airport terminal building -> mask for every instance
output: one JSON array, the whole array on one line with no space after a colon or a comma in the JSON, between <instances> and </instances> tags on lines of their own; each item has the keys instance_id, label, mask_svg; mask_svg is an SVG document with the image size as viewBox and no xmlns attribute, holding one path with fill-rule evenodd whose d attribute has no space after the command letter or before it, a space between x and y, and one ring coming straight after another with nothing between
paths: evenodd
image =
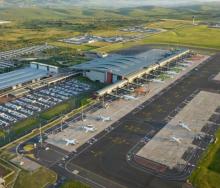
<instances>
[{"instance_id":1,"label":"airport terminal building","mask_svg":"<svg viewBox=\"0 0 220 188\"><path fill-rule=\"evenodd\" d=\"M128 80L140 76L147 73L152 70L156 69L159 66L163 66L172 61L190 52L189 50L183 49L173 50L153 49L149 50L149 51L133 56L113 54L105 58L100 58L81 64L73 66L73 69L76 70L82 71L84 76L94 81L98 81L104 83L109 83L109 84L117 82L121 80Z\"/></svg>"}]
</instances>

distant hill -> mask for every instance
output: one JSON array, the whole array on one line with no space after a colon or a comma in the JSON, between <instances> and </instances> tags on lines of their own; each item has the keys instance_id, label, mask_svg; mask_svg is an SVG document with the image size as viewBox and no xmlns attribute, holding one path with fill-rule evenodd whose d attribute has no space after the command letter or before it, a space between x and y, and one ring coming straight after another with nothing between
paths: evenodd
<instances>
[{"instance_id":1,"label":"distant hill","mask_svg":"<svg viewBox=\"0 0 220 188\"><path fill-rule=\"evenodd\" d=\"M196 4L203 2L210 2L210 0L177 0L173 1L167 0L120 0L0 0L0 6L8 6L23 7L44 6L51 7L80 6L86 6L103 7L107 7L111 6L118 7L122 7L147 6L171 6L182 5L180 6Z\"/></svg>"},{"instance_id":2,"label":"distant hill","mask_svg":"<svg viewBox=\"0 0 220 188\"><path fill-rule=\"evenodd\" d=\"M146 20L167 18L176 19L191 19L193 15L199 20L207 20L220 21L220 3L210 4L196 5L176 7L147 6L133 7L109 8L92 7L66 6L71 2L83 2L88 0L85 0L66 0L0 0L0 3L8 6L0 9L0 20L54 20L65 19L69 20L77 18L88 18L90 17L106 19L124 19L128 18L137 19L148 19ZM62 5L68 7L56 6L48 5L50 4L59 3L57 2L62 2ZM43 7L37 6L41 4L45 6ZM19 8L14 5L18 5L19 3ZM76 5L75 3L70 5Z\"/></svg>"}]
</instances>

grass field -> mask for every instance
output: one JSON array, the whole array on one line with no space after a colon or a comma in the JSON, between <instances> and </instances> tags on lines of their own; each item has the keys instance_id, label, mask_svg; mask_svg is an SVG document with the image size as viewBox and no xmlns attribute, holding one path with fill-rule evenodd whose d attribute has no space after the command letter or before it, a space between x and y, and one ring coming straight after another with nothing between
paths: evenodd
<instances>
[{"instance_id":1,"label":"grass field","mask_svg":"<svg viewBox=\"0 0 220 188\"><path fill-rule=\"evenodd\" d=\"M179 27L175 29L168 30L168 31L146 37L143 40L135 41L136 42L118 43L114 44L95 49L95 51L102 52L111 52L126 48L132 47L133 46L151 44L158 44L175 45L178 47L182 46L200 48L212 49L216 49L220 50L220 29L216 29L208 28L208 26L202 25L195 26L186 24L182 27ZM166 21L169 23L170 25L170 21ZM175 23L179 24L178 23L177 20Z\"/></svg>"},{"instance_id":2,"label":"grass field","mask_svg":"<svg viewBox=\"0 0 220 188\"><path fill-rule=\"evenodd\" d=\"M212 144L204 155L202 159L199 163L198 166L190 178L190 183L191 181L193 185L198 188L219 188L220 182L220 131L218 131L217 135L217 139L216 143Z\"/></svg>"},{"instance_id":3,"label":"grass field","mask_svg":"<svg viewBox=\"0 0 220 188\"><path fill-rule=\"evenodd\" d=\"M6 51L6 50L28 46L32 44L36 44L48 42L56 40L64 37L68 37L72 35L73 33L74 32L64 30L44 28L45 29L26 29L20 28L22 29L17 29L17 25L12 27L6 28L1 28L0 31L0 50Z\"/></svg>"},{"instance_id":4,"label":"grass field","mask_svg":"<svg viewBox=\"0 0 220 188\"><path fill-rule=\"evenodd\" d=\"M220 49L220 30L218 29L211 29L204 25L195 26L191 25L192 26L188 26L170 31L159 34L160 35L155 35L145 39L144 42L147 43L163 43L172 44L185 45L199 47L203 47Z\"/></svg>"},{"instance_id":5,"label":"grass field","mask_svg":"<svg viewBox=\"0 0 220 188\"><path fill-rule=\"evenodd\" d=\"M12 131L16 133L18 135L24 133L24 132L29 130L31 129L40 123L40 121L36 118L30 118L26 119L22 121L15 123L16 124L12 127Z\"/></svg>"},{"instance_id":6,"label":"grass field","mask_svg":"<svg viewBox=\"0 0 220 188\"><path fill-rule=\"evenodd\" d=\"M5 132L1 130L0 131L0 138L5 136Z\"/></svg>"},{"instance_id":7,"label":"grass field","mask_svg":"<svg viewBox=\"0 0 220 188\"><path fill-rule=\"evenodd\" d=\"M23 149L27 152L29 152L33 150L34 148L33 144L28 144L24 146Z\"/></svg>"},{"instance_id":8,"label":"grass field","mask_svg":"<svg viewBox=\"0 0 220 188\"><path fill-rule=\"evenodd\" d=\"M0 163L0 177L4 177L13 171L11 170L13 169L11 169L1 162Z\"/></svg>"},{"instance_id":9,"label":"grass field","mask_svg":"<svg viewBox=\"0 0 220 188\"><path fill-rule=\"evenodd\" d=\"M54 42L49 42L49 44L59 47L63 47L67 48L66 47L77 50L78 51L86 51L96 49L96 47L91 45L86 44L84 45L77 45L65 43L56 41L52 41Z\"/></svg>"},{"instance_id":10,"label":"grass field","mask_svg":"<svg viewBox=\"0 0 220 188\"><path fill-rule=\"evenodd\" d=\"M13 187L20 188L36 188L45 187L53 183L55 183L56 179L56 174L52 171L43 167L36 171L31 173L26 171L21 171L15 183L15 186Z\"/></svg>"},{"instance_id":11,"label":"grass field","mask_svg":"<svg viewBox=\"0 0 220 188\"><path fill-rule=\"evenodd\" d=\"M40 114L42 115L40 115L41 117L42 118L46 120L49 120L61 114L65 114L65 111L66 113L69 109L70 111L71 106L75 104L70 105L72 104L70 102L66 102L66 103L59 104L56 106Z\"/></svg>"},{"instance_id":12,"label":"grass field","mask_svg":"<svg viewBox=\"0 0 220 188\"><path fill-rule=\"evenodd\" d=\"M160 74L158 78L158 79L163 81L169 78L171 78L166 74Z\"/></svg>"},{"instance_id":13,"label":"grass field","mask_svg":"<svg viewBox=\"0 0 220 188\"><path fill-rule=\"evenodd\" d=\"M177 28L182 27L189 25L192 25L192 21L186 20L174 20L170 19L172 20L166 19L168 20L163 19L165 20L161 20L156 22L152 22L146 25L147 27L154 28L159 28L167 30L172 30Z\"/></svg>"},{"instance_id":14,"label":"grass field","mask_svg":"<svg viewBox=\"0 0 220 188\"><path fill-rule=\"evenodd\" d=\"M81 183L81 182L70 180L72 181L68 181L64 183L61 187L62 188L91 188L87 185Z\"/></svg>"},{"instance_id":15,"label":"grass field","mask_svg":"<svg viewBox=\"0 0 220 188\"><path fill-rule=\"evenodd\" d=\"M69 112L74 109L81 107L81 106L86 104L90 102L89 98L90 94L88 93L84 93L86 94L81 94L81 96L75 97L73 97L66 101L62 103L57 105L50 109L46 111L41 113L40 116L42 119L46 120L50 120L55 118L63 114L65 114Z\"/></svg>"}]
</instances>

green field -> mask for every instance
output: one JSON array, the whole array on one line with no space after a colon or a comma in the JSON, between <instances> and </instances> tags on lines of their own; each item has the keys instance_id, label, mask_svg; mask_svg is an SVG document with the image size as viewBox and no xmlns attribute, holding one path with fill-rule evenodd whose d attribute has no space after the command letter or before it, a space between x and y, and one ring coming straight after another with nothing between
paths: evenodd
<instances>
[{"instance_id":1,"label":"green field","mask_svg":"<svg viewBox=\"0 0 220 188\"><path fill-rule=\"evenodd\" d=\"M158 79L163 81L169 78L170 78L170 76L166 74L160 74L158 77Z\"/></svg>"},{"instance_id":2,"label":"green field","mask_svg":"<svg viewBox=\"0 0 220 188\"><path fill-rule=\"evenodd\" d=\"M216 143L212 144L204 155L202 159L199 163L196 169L190 178L190 183L191 181L193 185L198 188L219 188L220 182L220 130L217 134L217 139Z\"/></svg>"},{"instance_id":3,"label":"green field","mask_svg":"<svg viewBox=\"0 0 220 188\"><path fill-rule=\"evenodd\" d=\"M30 118L26 119L22 121L15 123L16 124L12 127L12 131L16 134L18 135L24 133L24 132L29 130L31 129L40 123L40 121L36 118Z\"/></svg>"},{"instance_id":4,"label":"green field","mask_svg":"<svg viewBox=\"0 0 220 188\"><path fill-rule=\"evenodd\" d=\"M217 173L220 173L220 147L216 152L211 162L208 167L208 169Z\"/></svg>"},{"instance_id":5,"label":"green field","mask_svg":"<svg viewBox=\"0 0 220 188\"><path fill-rule=\"evenodd\" d=\"M75 98L74 100L59 104L52 108L42 113L41 114L40 116L42 119L49 120L55 117L61 115L59 114L64 114L69 111L72 109L70 108L74 108L75 104L74 105L75 101Z\"/></svg>"},{"instance_id":6,"label":"green field","mask_svg":"<svg viewBox=\"0 0 220 188\"><path fill-rule=\"evenodd\" d=\"M35 170L37 171L31 173L26 171L22 171L20 172L18 177L15 183L15 186L13 187L20 188L36 188L45 187L55 182L56 180L56 174L52 171L43 167L38 170Z\"/></svg>"},{"instance_id":7,"label":"green field","mask_svg":"<svg viewBox=\"0 0 220 188\"><path fill-rule=\"evenodd\" d=\"M165 32L158 35L155 35L145 39L143 43L153 44L157 43L161 44L166 43L164 44L169 44L184 45L198 47L213 48L220 49L220 29L213 29L206 27L208 26L202 25L197 26L189 25L191 26L186 26L182 28L175 29L171 31Z\"/></svg>"},{"instance_id":8,"label":"green field","mask_svg":"<svg viewBox=\"0 0 220 188\"><path fill-rule=\"evenodd\" d=\"M167 46L171 45L175 45L178 47L184 46L189 47L201 48L208 49L216 49L220 50L220 29L212 29L207 27L209 26L201 25L196 26L190 25L184 25L186 26L175 29L169 30L165 32L147 37L146 36L143 40L132 42L122 43L118 43L107 46L97 49L95 49L95 51L104 52L111 52L126 48L132 47L133 46L150 44L166 44ZM169 23L171 22L167 21L169 25Z\"/></svg>"},{"instance_id":9,"label":"green field","mask_svg":"<svg viewBox=\"0 0 220 188\"><path fill-rule=\"evenodd\" d=\"M61 186L61 188L90 188L90 187L86 185L81 183L82 182L75 181L71 180L73 181L68 181Z\"/></svg>"},{"instance_id":10,"label":"green field","mask_svg":"<svg viewBox=\"0 0 220 188\"><path fill-rule=\"evenodd\" d=\"M0 131L0 138L5 136L5 132L1 130Z\"/></svg>"}]
</instances>

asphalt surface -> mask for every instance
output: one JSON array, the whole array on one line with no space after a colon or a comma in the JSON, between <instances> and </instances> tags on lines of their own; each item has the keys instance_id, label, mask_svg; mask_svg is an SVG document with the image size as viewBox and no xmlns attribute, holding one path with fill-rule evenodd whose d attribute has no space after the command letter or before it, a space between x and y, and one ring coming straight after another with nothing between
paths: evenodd
<instances>
[{"instance_id":1,"label":"asphalt surface","mask_svg":"<svg viewBox=\"0 0 220 188\"><path fill-rule=\"evenodd\" d=\"M67 167L70 171L78 168L87 173L88 177L88 171L96 174L96 177L93 176L97 182L101 182L104 187L112 187L111 182L118 182L113 187L120 187L141 188L177 188L182 187L183 183L182 182L168 181L134 168L126 161L126 156L130 149L146 135L153 136L165 125L167 116L173 113L177 106L193 93L199 90L206 90L215 91L220 89L220 85L209 79L220 72L219 60L220 53L212 58L210 61L198 68L198 70L194 70L185 78L165 92L149 104L145 106L139 111L135 110L122 119L117 123L119 126L114 130L99 141L76 157L69 161Z\"/></svg>"},{"instance_id":2,"label":"asphalt surface","mask_svg":"<svg viewBox=\"0 0 220 188\"><path fill-rule=\"evenodd\" d=\"M220 68L219 64L220 54L217 54L210 60L196 69L193 70L184 77L173 84L172 87L167 88L159 94L143 104L138 108L133 110L131 113L124 117L113 125L114 129L108 133L98 135L100 140L92 145L85 145L80 148L77 153L66 153L56 147L50 146L50 151L41 150L41 149L36 150L36 156L39 157L38 162L57 172L59 176L57 187L67 178L77 179L89 184L93 187L102 188L120 188L124 187L133 188L182 188L185 183L181 181L170 181L165 178L156 175L145 171L141 168L135 167L127 160L127 155L132 148L142 139L146 136L151 139L161 128L165 126L170 116L174 116L178 111L175 109L183 108L183 102L193 94L201 90L220 92L220 84L211 80L214 76L220 72ZM73 174L74 169L78 171L78 174Z\"/></svg>"}]
</instances>

